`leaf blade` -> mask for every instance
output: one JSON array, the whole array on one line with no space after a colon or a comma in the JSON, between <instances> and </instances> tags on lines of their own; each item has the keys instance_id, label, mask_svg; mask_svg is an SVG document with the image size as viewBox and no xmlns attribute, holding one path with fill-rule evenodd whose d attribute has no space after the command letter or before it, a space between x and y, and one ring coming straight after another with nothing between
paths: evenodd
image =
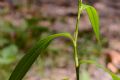
<instances>
[{"instance_id":1,"label":"leaf blade","mask_svg":"<svg viewBox=\"0 0 120 80\"><path fill-rule=\"evenodd\" d=\"M10 77L9 80L21 80L25 75L32 65L37 58L40 54L41 53L43 52L46 47L47 49L47 47L52 40L58 37L62 37L60 36L65 37L66 37L70 39L71 40L72 40L72 36L68 33L58 33L60 34L56 34L49 36L48 37L41 40L37 42L35 46L31 49L29 51L21 60L18 64L13 72Z\"/></svg>"},{"instance_id":2,"label":"leaf blade","mask_svg":"<svg viewBox=\"0 0 120 80\"><path fill-rule=\"evenodd\" d=\"M88 63L86 64L93 64L102 69L106 72L110 74L113 80L120 80L120 77L119 77L110 71L99 64L92 60L82 60L81 59L80 64Z\"/></svg>"},{"instance_id":3,"label":"leaf blade","mask_svg":"<svg viewBox=\"0 0 120 80\"><path fill-rule=\"evenodd\" d=\"M100 23L99 18L99 16L95 8L91 6L83 4L82 5L82 9L84 10L85 9L88 15L90 21L95 34L98 41L100 42L100 28L99 30L100 26L99 28L100 24L99 21Z\"/></svg>"}]
</instances>

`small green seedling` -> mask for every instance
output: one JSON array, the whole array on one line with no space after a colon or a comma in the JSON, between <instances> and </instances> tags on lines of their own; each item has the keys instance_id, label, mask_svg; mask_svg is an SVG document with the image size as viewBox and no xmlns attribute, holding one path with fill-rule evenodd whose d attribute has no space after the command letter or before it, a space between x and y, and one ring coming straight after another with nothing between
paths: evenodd
<instances>
[{"instance_id":1,"label":"small green seedling","mask_svg":"<svg viewBox=\"0 0 120 80\"><path fill-rule=\"evenodd\" d=\"M120 80L120 78L111 72L100 65L99 65L95 62L90 60L86 61L83 60L79 60L78 55L78 46L77 42L78 38L78 28L80 20L80 14L81 14L83 10L87 10L86 11L89 17L89 19L93 28L94 32L99 44L100 44L100 38L99 23L99 17L96 10L95 9L95 8L89 5L86 5L82 3L82 0L78 0L78 13L76 26L75 31L73 36L69 33L62 33L51 35L37 42L33 48L29 50L27 54L23 57L14 70L11 75L9 79L10 80L22 80L25 75L28 71L37 58L47 47L51 42L53 40L56 38L61 37L65 37L70 39L73 45L74 52L74 56L76 71L76 80L79 80L79 69L81 64L84 63L94 64L101 68L107 72L112 76L113 80Z\"/></svg>"}]
</instances>

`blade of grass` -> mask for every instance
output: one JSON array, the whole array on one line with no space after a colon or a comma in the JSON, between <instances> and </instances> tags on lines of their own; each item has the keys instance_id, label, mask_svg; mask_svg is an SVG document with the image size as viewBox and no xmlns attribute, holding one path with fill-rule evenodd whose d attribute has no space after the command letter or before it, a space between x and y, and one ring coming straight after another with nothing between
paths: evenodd
<instances>
[{"instance_id":1,"label":"blade of grass","mask_svg":"<svg viewBox=\"0 0 120 80\"><path fill-rule=\"evenodd\" d=\"M97 39L99 42L100 44L100 28L99 30L100 26L99 28L100 25L99 20L99 16L95 8L91 6L83 4L82 5L82 9L84 10L85 9L87 13L92 26Z\"/></svg>"},{"instance_id":2,"label":"blade of grass","mask_svg":"<svg viewBox=\"0 0 120 80\"><path fill-rule=\"evenodd\" d=\"M100 68L101 68L106 72L108 72L111 76L113 80L120 80L120 78L116 75L107 69L103 67L103 66L99 64L94 61L90 60L82 60L81 59L80 64L85 64L85 63L89 64L93 64Z\"/></svg>"},{"instance_id":3,"label":"blade of grass","mask_svg":"<svg viewBox=\"0 0 120 80\"><path fill-rule=\"evenodd\" d=\"M34 62L40 54L41 53L44 51L52 40L58 37L62 37L60 36L66 37L73 41L72 36L68 33L59 33L61 34L56 34L49 36L48 37L41 40L37 42L33 48L29 50L27 54L23 57L14 70L11 75L9 79L10 80L22 80L22 79L30 68Z\"/></svg>"}]
</instances>

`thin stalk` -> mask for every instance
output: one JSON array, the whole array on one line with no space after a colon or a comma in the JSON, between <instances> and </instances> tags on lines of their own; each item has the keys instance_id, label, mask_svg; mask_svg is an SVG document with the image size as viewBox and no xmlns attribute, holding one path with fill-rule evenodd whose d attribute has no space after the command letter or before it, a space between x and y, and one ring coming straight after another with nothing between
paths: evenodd
<instances>
[{"instance_id":1,"label":"thin stalk","mask_svg":"<svg viewBox=\"0 0 120 80\"><path fill-rule=\"evenodd\" d=\"M75 61L76 73L76 80L79 80L79 69L80 67L78 55L78 47L77 43L78 37L78 31L80 19L80 15L82 11L81 12L81 8L82 0L78 0L78 14L77 19L76 26L74 34L74 57Z\"/></svg>"}]
</instances>

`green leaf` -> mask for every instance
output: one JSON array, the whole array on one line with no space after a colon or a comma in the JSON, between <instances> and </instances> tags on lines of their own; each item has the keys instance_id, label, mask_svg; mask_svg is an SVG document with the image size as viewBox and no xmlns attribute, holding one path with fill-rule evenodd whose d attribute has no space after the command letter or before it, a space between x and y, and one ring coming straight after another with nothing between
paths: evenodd
<instances>
[{"instance_id":1,"label":"green leaf","mask_svg":"<svg viewBox=\"0 0 120 80\"><path fill-rule=\"evenodd\" d=\"M97 12L95 8L91 6L82 4L81 7L83 11L85 9L87 13L92 26L96 36L97 40L100 41L100 32L99 25L100 27L99 21L99 17Z\"/></svg>"},{"instance_id":2,"label":"green leaf","mask_svg":"<svg viewBox=\"0 0 120 80\"><path fill-rule=\"evenodd\" d=\"M97 67L102 68L102 69L110 74L113 80L120 80L120 77L119 77L110 71L99 64L94 61L90 60L82 60L81 59L80 64L88 63L86 64L95 64Z\"/></svg>"},{"instance_id":3,"label":"green leaf","mask_svg":"<svg viewBox=\"0 0 120 80\"><path fill-rule=\"evenodd\" d=\"M17 46L12 44L13 45L9 45L9 46L4 48L4 49L1 50L0 55L0 64L4 65L5 64L9 64L15 61L16 59L16 54L18 53L18 49Z\"/></svg>"},{"instance_id":4,"label":"green leaf","mask_svg":"<svg viewBox=\"0 0 120 80\"><path fill-rule=\"evenodd\" d=\"M116 75L112 73L109 74L112 76L113 80L120 80L120 77L119 77Z\"/></svg>"},{"instance_id":5,"label":"green leaf","mask_svg":"<svg viewBox=\"0 0 120 80\"><path fill-rule=\"evenodd\" d=\"M33 48L28 51L28 52L21 60L18 64L13 72L10 77L9 80L21 80L25 75L32 65L37 58L47 47L52 40L58 37L62 37L60 36L66 37L73 41L73 40L70 34L68 33L59 33L61 34L56 34L49 36L48 37L41 40L36 43L34 47L33 45Z\"/></svg>"},{"instance_id":6,"label":"green leaf","mask_svg":"<svg viewBox=\"0 0 120 80\"><path fill-rule=\"evenodd\" d=\"M85 70L82 70L80 76L80 80L91 80L90 77L89 73Z\"/></svg>"}]
</instances>

